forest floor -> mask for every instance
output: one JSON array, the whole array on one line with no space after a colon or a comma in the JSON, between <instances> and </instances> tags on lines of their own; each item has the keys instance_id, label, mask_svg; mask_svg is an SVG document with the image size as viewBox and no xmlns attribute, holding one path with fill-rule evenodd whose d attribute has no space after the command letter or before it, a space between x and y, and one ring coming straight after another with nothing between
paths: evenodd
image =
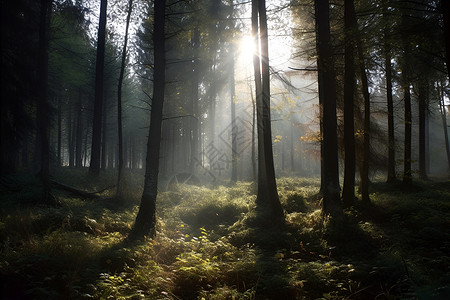
<instances>
[{"instance_id":1,"label":"forest floor","mask_svg":"<svg viewBox=\"0 0 450 300\"><path fill-rule=\"evenodd\" d=\"M344 223L336 224L321 217L318 200L319 180L303 178L282 178L277 181L287 223L281 227L265 227L258 223L254 210L254 188L250 183L240 182L232 187L218 186L213 188L181 185L160 193L157 205L157 238L129 244L125 240L137 213L143 176L128 174L127 204L119 205L109 198L111 191L104 190L105 199L84 199L55 188L53 192L61 202L60 208L36 204L39 188L32 175L17 175L2 179L0 187L0 298L15 299L344 299L450 299L450 181L432 181L415 183L407 189L398 184L373 183L371 187L371 206L358 206L346 211ZM99 190L115 184L114 174L102 174L97 181L88 179L87 170L61 170L53 179L88 191Z\"/></svg>"}]
</instances>

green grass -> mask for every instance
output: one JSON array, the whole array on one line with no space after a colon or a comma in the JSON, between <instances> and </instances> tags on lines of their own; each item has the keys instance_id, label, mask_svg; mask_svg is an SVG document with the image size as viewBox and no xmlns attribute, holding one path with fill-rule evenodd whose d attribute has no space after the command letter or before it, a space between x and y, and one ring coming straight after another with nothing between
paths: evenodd
<instances>
[{"instance_id":1,"label":"green grass","mask_svg":"<svg viewBox=\"0 0 450 300\"><path fill-rule=\"evenodd\" d=\"M0 270L3 297L31 299L344 299L448 299L450 291L450 182L420 182L410 191L401 186L373 183L371 192L372 206L359 206L346 211L346 219L338 224L322 218L318 199L319 183L318 179L284 178L278 180L279 196L285 211L286 225L274 228L259 226L254 204L255 198L253 184L242 182L233 187L220 186L214 189L195 186L179 186L174 190L159 193L157 207L157 237L133 244L124 242L134 220L142 186L142 174L130 174L127 183L128 204L119 206L107 198L114 194L113 188L103 191L104 200L79 199L62 191L54 191L63 205L55 207L36 205L33 176L23 175L10 179L8 188L2 187L0 223ZM87 179L87 170L62 170L56 176L58 181L89 191L101 190L115 183L115 173L106 173L97 181Z\"/></svg>"}]
</instances>

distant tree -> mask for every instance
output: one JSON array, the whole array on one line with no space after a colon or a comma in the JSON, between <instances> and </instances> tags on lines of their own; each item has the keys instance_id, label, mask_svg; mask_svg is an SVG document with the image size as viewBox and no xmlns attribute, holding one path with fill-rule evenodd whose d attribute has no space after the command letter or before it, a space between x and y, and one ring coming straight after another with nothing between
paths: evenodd
<instances>
[{"instance_id":1,"label":"distant tree","mask_svg":"<svg viewBox=\"0 0 450 300\"><path fill-rule=\"evenodd\" d=\"M338 166L338 151L337 128L336 105L336 80L333 68L333 63L330 37L329 0L315 0L316 37L318 76L318 83L319 91L320 105L322 128L322 176L323 181L321 186L323 195L322 210L325 215L330 215L338 218L342 216L342 206L340 200L340 192Z\"/></svg>"},{"instance_id":2,"label":"distant tree","mask_svg":"<svg viewBox=\"0 0 450 300\"><path fill-rule=\"evenodd\" d=\"M265 0L252 0L252 34L255 45L261 45L253 56L253 63L255 80L256 100L257 122L258 150L258 186L256 203L258 208L263 212L268 214L271 222L277 223L284 221L284 215L278 195L277 190L273 160L272 140L271 133L270 102L270 79L269 68L268 41L267 22Z\"/></svg>"},{"instance_id":3,"label":"distant tree","mask_svg":"<svg viewBox=\"0 0 450 300\"><path fill-rule=\"evenodd\" d=\"M91 158L90 162L89 173L92 175L98 175L100 170L101 158L101 144L103 104L104 71L105 44L106 30L106 26L107 0L101 0L99 24L97 42L96 74L95 85L95 93L94 114L92 136Z\"/></svg>"},{"instance_id":4,"label":"distant tree","mask_svg":"<svg viewBox=\"0 0 450 300\"><path fill-rule=\"evenodd\" d=\"M138 239L148 235L153 237L156 234L155 229L156 218L155 214L156 208L156 201L158 189L158 179L160 152L161 136L161 131L165 84L165 70L166 66L165 49L165 1L155 1L154 6L154 28L153 35L154 57L153 94L152 101L151 118L147 146L147 150L145 176L144 187L138 214L134 225L130 235L130 239Z\"/></svg>"}]
</instances>

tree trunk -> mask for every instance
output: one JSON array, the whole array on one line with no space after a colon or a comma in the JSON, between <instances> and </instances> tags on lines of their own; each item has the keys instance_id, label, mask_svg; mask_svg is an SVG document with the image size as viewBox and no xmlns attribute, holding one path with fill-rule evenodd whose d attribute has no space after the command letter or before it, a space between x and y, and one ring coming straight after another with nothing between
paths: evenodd
<instances>
[{"instance_id":1,"label":"tree trunk","mask_svg":"<svg viewBox=\"0 0 450 300\"><path fill-rule=\"evenodd\" d=\"M107 0L101 0L99 24L97 43L96 69L95 88L94 116L93 121L92 141L91 152L91 157L89 171L90 174L96 176L99 174L101 165L101 144L102 124L103 102L104 70L105 43L106 27Z\"/></svg>"},{"instance_id":2,"label":"tree trunk","mask_svg":"<svg viewBox=\"0 0 450 300\"><path fill-rule=\"evenodd\" d=\"M360 189L362 201L366 204L370 202L369 191L369 176L370 154L370 124L371 126L370 117L370 96L368 86L368 81L366 73L366 70L362 45L359 35L357 37L357 45L359 64L361 76L362 89L364 101L364 122L363 129L364 133L363 148L363 157L361 169L360 174Z\"/></svg>"},{"instance_id":3,"label":"tree trunk","mask_svg":"<svg viewBox=\"0 0 450 300\"><path fill-rule=\"evenodd\" d=\"M191 147L190 168L190 172L194 174L195 168L195 162L198 158L199 132L199 113L198 108L199 94L198 90L199 86L199 64L198 51L200 44L200 32L197 26L194 30L192 41L193 47L192 72L192 93L191 97L192 103L191 129Z\"/></svg>"},{"instance_id":4,"label":"tree trunk","mask_svg":"<svg viewBox=\"0 0 450 300\"><path fill-rule=\"evenodd\" d=\"M338 166L338 152L337 127L336 104L336 80L333 67L332 53L330 37L329 12L329 0L315 0L316 37L318 60L318 80L320 102L322 126L322 144L321 148L322 152L322 182L321 187L323 196L322 209L324 215L340 218L343 214L340 199L340 192Z\"/></svg>"},{"instance_id":5,"label":"tree trunk","mask_svg":"<svg viewBox=\"0 0 450 300\"><path fill-rule=\"evenodd\" d=\"M440 84L438 89L439 93L439 101L441 113L442 122L443 124L444 138L446 150L447 158L448 170L447 170L450 176L450 145L448 136L447 115L447 114L444 101L444 91L442 87L444 85Z\"/></svg>"},{"instance_id":6,"label":"tree trunk","mask_svg":"<svg viewBox=\"0 0 450 300\"><path fill-rule=\"evenodd\" d=\"M265 0L252 0L252 34L256 45L260 44L260 56L255 52L253 62L255 74L256 99L257 121L258 149L258 186L256 204L258 210L268 217L269 223L282 223L284 219L284 215L282 207L278 197L273 160L272 140L271 133L270 102L270 84L269 63L267 22ZM259 16L259 30L258 27L258 14Z\"/></svg>"},{"instance_id":7,"label":"tree trunk","mask_svg":"<svg viewBox=\"0 0 450 300\"><path fill-rule=\"evenodd\" d=\"M405 82L403 83L405 107L404 114L405 121L404 154L404 166L403 183L408 184L412 183L411 160L411 149L412 145L411 138L412 124L411 101L411 97L409 83Z\"/></svg>"},{"instance_id":8,"label":"tree trunk","mask_svg":"<svg viewBox=\"0 0 450 300\"><path fill-rule=\"evenodd\" d=\"M76 122L77 126L76 129L75 154L75 165L78 169L82 167L82 116L82 93L80 89L79 94L77 108L77 118Z\"/></svg>"},{"instance_id":9,"label":"tree trunk","mask_svg":"<svg viewBox=\"0 0 450 300\"><path fill-rule=\"evenodd\" d=\"M442 0L441 2L443 14L444 26L444 36L446 51L446 59L447 71L448 79L450 79L450 1L446 0Z\"/></svg>"},{"instance_id":10,"label":"tree trunk","mask_svg":"<svg viewBox=\"0 0 450 300\"><path fill-rule=\"evenodd\" d=\"M62 101L60 96L58 96L58 112L57 131L57 161L58 167L62 166L62 151L61 153L62 147Z\"/></svg>"},{"instance_id":11,"label":"tree trunk","mask_svg":"<svg viewBox=\"0 0 450 300\"><path fill-rule=\"evenodd\" d=\"M123 185L123 142L122 119L122 87L127 53L128 33L130 21L132 10L133 0L129 0L128 7L128 13L127 15L125 32L124 43L122 51L121 67L119 76L118 89L117 115L118 127L118 156L119 154L118 162L119 160L118 169L118 177L116 193L116 198L120 199L122 197Z\"/></svg>"},{"instance_id":12,"label":"tree trunk","mask_svg":"<svg viewBox=\"0 0 450 300\"><path fill-rule=\"evenodd\" d=\"M38 69L37 71L39 80L37 110L37 115L39 138L38 142L39 144L40 164L39 177L41 181L43 190L41 197L42 203L50 203L54 204L54 200L51 195L50 174L49 166L50 160L49 137L49 106L47 98L48 84L48 51L49 39L48 35L50 22L51 0L40 0L40 7L39 37L38 58Z\"/></svg>"},{"instance_id":13,"label":"tree trunk","mask_svg":"<svg viewBox=\"0 0 450 300\"><path fill-rule=\"evenodd\" d=\"M392 79L391 52L390 40L389 37L388 29L387 25L384 29L384 54L386 77L386 95L387 99L388 121L388 165L387 182L392 182L396 180L396 172L395 149L395 143L394 120L394 107L393 102ZM384 13L383 17L386 21L388 17L387 13Z\"/></svg>"},{"instance_id":14,"label":"tree trunk","mask_svg":"<svg viewBox=\"0 0 450 300\"><path fill-rule=\"evenodd\" d=\"M356 167L355 160L355 146L354 123L354 105L355 83L354 52L354 36L356 32L356 19L353 0L345 0L344 4L345 16L344 14L345 30L345 51L344 96L344 153L345 157L343 190L342 195L344 207L349 207L353 205L354 199L355 171Z\"/></svg>"},{"instance_id":15,"label":"tree trunk","mask_svg":"<svg viewBox=\"0 0 450 300\"><path fill-rule=\"evenodd\" d=\"M73 106L69 105L67 120L67 134L68 154L68 165L70 168L74 167L75 157L74 136L73 124L72 119L72 107Z\"/></svg>"},{"instance_id":16,"label":"tree trunk","mask_svg":"<svg viewBox=\"0 0 450 300\"><path fill-rule=\"evenodd\" d=\"M155 1L154 6L154 31L153 35L154 55L154 70L153 95L150 126L147 146L146 169L144 187L139 210L134 226L129 238L138 239L148 235L154 238L155 234L155 225L156 221L155 214L158 182L159 160L161 137L161 129L164 97L165 81L165 37L164 33L165 17L165 1Z\"/></svg>"},{"instance_id":17,"label":"tree trunk","mask_svg":"<svg viewBox=\"0 0 450 300\"><path fill-rule=\"evenodd\" d=\"M236 50L232 47L231 52L230 50L231 56L230 69L230 96L231 118L231 139L232 151L231 155L232 159L231 170L231 184L235 184L237 181L237 162L238 158L237 139L236 115L235 102L235 78L234 74L235 70L234 63L235 65L234 55Z\"/></svg>"},{"instance_id":18,"label":"tree trunk","mask_svg":"<svg viewBox=\"0 0 450 300\"><path fill-rule=\"evenodd\" d=\"M419 96L418 94L419 102L419 177L423 180L427 180L426 159L426 116L428 109L428 86L427 82L420 82L419 85Z\"/></svg>"},{"instance_id":19,"label":"tree trunk","mask_svg":"<svg viewBox=\"0 0 450 300\"><path fill-rule=\"evenodd\" d=\"M105 102L103 105L102 111L103 109L102 118L102 129L101 148L101 162L100 166L102 170L106 169L106 164L107 136L107 112Z\"/></svg>"}]
</instances>

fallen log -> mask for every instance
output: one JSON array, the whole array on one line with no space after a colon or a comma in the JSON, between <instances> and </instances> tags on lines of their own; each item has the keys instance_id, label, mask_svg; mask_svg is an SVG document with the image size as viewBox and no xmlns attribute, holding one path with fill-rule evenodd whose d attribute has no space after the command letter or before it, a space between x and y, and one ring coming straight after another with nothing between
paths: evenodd
<instances>
[{"instance_id":1,"label":"fallen log","mask_svg":"<svg viewBox=\"0 0 450 300\"><path fill-rule=\"evenodd\" d=\"M71 193L74 195L85 198L96 199L105 199L105 197L96 194L102 192L112 187L107 187L99 191L91 192L84 191L68 185L52 180L51 181L52 185L56 187L57 188L62 189Z\"/></svg>"}]
</instances>

